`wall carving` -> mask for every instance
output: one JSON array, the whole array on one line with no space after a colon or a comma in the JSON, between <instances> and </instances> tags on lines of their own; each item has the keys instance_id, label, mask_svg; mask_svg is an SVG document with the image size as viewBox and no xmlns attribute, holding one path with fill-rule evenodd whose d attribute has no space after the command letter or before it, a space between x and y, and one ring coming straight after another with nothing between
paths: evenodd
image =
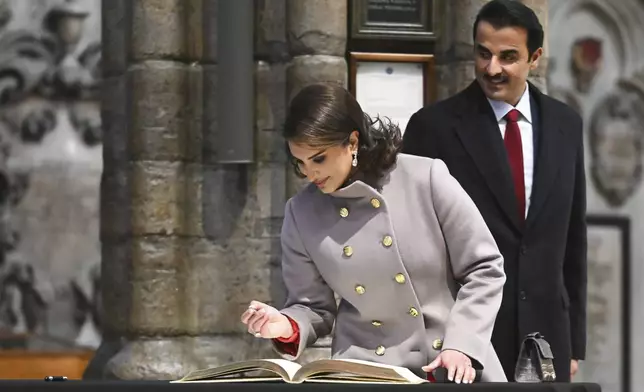
<instances>
[{"instance_id":1,"label":"wall carving","mask_svg":"<svg viewBox=\"0 0 644 392\"><path fill-rule=\"evenodd\" d=\"M625 0L608 2L601 0L568 0L564 1L552 1L550 6L551 12L550 25L566 26L565 21L570 19L573 15L586 12L596 16L603 24L606 32L614 37L614 42L618 45L617 54L621 61L620 68L621 74L629 75L637 71L641 63L640 53L644 53L644 43L641 39L641 35L644 31L644 27L641 23L641 18L644 12L639 4L631 0Z\"/></svg>"},{"instance_id":2,"label":"wall carving","mask_svg":"<svg viewBox=\"0 0 644 392\"><path fill-rule=\"evenodd\" d=\"M633 194L636 189L640 186L642 178L642 163L644 135L644 78L637 75L631 78L619 81L613 91L602 97L592 115L589 130L589 140L591 155L591 177L596 188L610 206L615 207L622 206Z\"/></svg>"},{"instance_id":3,"label":"wall carving","mask_svg":"<svg viewBox=\"0 0 644 392\"><path fill-rule=\"evenodd\" d=\"M587 125L591 183L609 207L615 208L623 206L641 185L641 140L642 128L641 109L644 99L640 85L641 73L644 68L644 41L640 39L644 34L644 27L640 22L644 17L644 10L635 2L628 0L609 2L598 0L552 1L550 26L553 36L557 36L557 27L570 30L571 23L593 25L592 31L566 35L570 42L566 49L560 41L550 46L556 50L569 52L551 55L549 82L549 93L568 104L582 115Z\"/></svg>"},{"instance_id":4,"label":"wall carving","mask_svg":"<svg viewBox=\"0 0 644 392\"><path fill-rule=\"evenodd\" d=\"M624 347L642 347L643 340L638 333L625 334L623 327L629 324L632 332L642 330L644 315L641 307L632 305L641 302L642 292L637 282L642 273L643 248L641 242L632 240L642 237L641 217L643 204L642 169L644 126L644 42L641 38L644 34L644 2L640 0L549 0L550 58L554 60L548 78L550 94L568 103L579 112L584 121L589 223L588 254L588 278L589 286L587 355L573 381L580 382L598 382L605 392L626 392L637 389L637 366L644 358L640 350L628 350ZM600 214L607 222L631 222L632 231L624 233L626 243L620 251L608 245L611 241L604 228L593 227L592 214ZM606 284L609 270L619 271L620 267L627 271L623 281L617 279L612 286ZM630 297L630 308L624 308L614 290L622 290L628 280L631 284L624 296ZM630 368L630 378L622 370ZM605 264L592 266L594 261ZM630 318L624 318L630 310Z\"/></svg>"},{"instance_id":5,"label":"wall carving","mask_svg":"<svg viewBox=\"0 0 644 392\"><path fill-rule=\"evenodd\" d=\"M34 347L77 344L96 346L100 337L100 322L97 310L100 303L97 297L100 254L98 245L83 254L74 255L72 226L79 220L75 212L93 226L97 223L83 211L98 210L98 188L93 195L91 188L98 185L101 170L86 171L74 159L81 159L89 167L95 168L100 161L102 136L100 110L98 102L101 54L100 31L100 0L63 0L46 2L30 0L0 0L0 334L13 336L0 344ZM57 194L57 183L62 177L74 184L76 176L90 185L68 187ZM67 240L59 243L70 256L60 256L52 243L65 235ZM34 232L30 229L39 225L33 220L49 214L51 221L42 222L43 229ZM89 203L76 209L71 205L77 202ZM91 27L86 22L89 17L94 18ZM62 203L70 211L59 211ZM27 339L17 339L17 335L28 335ZM91 191L82 193L75 189L86 189ZM69 197L61 202L66 191ZM61 264L61 257L68 260Z\"/></svg>"}]
</instances>

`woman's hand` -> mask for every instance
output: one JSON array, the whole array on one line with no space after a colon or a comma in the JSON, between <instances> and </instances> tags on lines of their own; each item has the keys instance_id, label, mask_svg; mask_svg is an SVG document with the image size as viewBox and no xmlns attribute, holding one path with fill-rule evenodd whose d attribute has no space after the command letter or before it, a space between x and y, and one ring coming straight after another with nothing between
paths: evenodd
<instances>
[{"instance_id":1,"label":"woman's hand","mask_svg":"<svg viewBox=\"0 0 644 392\"><path fill-rule=\"evenodd\" d=\"M459 351L447 349L440 353L437 358L428 365L422 368L422 370L429 373L440 367L447 368L449 381L453 381L456 383L461 383L461 380L465 384L474 382L476 375L476 371L472 366L471 358Z\"/></svg>"},{"instance_id":2,"label":"woman's hand","mask_svg":"<svg viewBox=\"0 0 644 392\"><path fill-rule=\"evenodd\" d=\"M248 326L248 332L257 337L269 339L283 337L281 338L290 338L294 332L290 322L286 316L282 314L275 308L266 304L256 301L251 301L249 308L241 315L241 322Z\"/></svg>"}]
</instances>

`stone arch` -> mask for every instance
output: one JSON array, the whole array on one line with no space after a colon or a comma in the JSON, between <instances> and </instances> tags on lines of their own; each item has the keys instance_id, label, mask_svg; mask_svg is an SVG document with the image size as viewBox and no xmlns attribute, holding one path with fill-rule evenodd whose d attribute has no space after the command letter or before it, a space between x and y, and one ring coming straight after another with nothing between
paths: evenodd
<instances>
[{"instance_id":1,"label":"stone arch","mask_svg":"<svg viewBox=\"0 0 644 392\"><path fill-rule=\"evenodd\" d=\"M629 75L637 69L639 60L644 52L644 43L641 39L644 34L644 27L641 22L644 18L644 13L641 8L629 1L581 0L567 0L552 3L551 25L558 26L565 26L565 20L576 13L585 10L596 16L614 37L621 58L620 71L621 75Z\"/></svg>"}]
</instances>

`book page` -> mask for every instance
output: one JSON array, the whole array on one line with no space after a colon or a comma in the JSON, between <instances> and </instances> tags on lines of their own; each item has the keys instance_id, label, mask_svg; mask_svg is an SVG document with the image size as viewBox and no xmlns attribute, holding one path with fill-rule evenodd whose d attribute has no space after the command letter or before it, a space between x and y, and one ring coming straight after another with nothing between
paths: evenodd
<instances>
[{"instance_id":1,"label":"book page","mask_svg":"<svg viewBox=\"0 0 644 392\"><path fill-rule=\"evenodd\" d=\"M308 378L303 382L308 383L325 383L336 384L367 384L390 385L394 384L401 385L408 385L413 384L406 381L395 381L381 380L370 378L348 377L325 376L321 377L316 377Z\"/></svg>"},{"instance_id":2,"label":"book page","mask_svg":"<svg viewBox=\"0 0 644 392\"><path fill-rule=\"evenodd\" d=\"M414 373L410 370L404 367L366 361L354 359L340 359L339 361L362 364L375 367L390 369L394 371L409 382L417 383L421 383L428 382L427 380L419 377Z\"/></svg>"},{"instance_id":3,"label":"book page","mask_svg":"<svg viewBox=\"0 0 644 392\"><path fill-rule=\"evenodd\" d=\"M274 377L254 377L232 378L224 378L208 379L198 380L184 381L178 380L174 381L170 381L170 383L192 383L190 384L199 383L209 384L214 383L243 383L260 382L264 383L271 382L278 382L283 383L286 381L281 377L277 375Z\"/></svg>"},{"instance_id":4,"label":"book page","mask_svg":"<svg viewBox=\"0 0 644 392\"><path fill-rule=\"evenodd\" d=\"M257 359L255 360L243 361L212 368L197 370L192 372L176 382L192 382L220 378L235 374L240 374L246 371L259 370L265 370L273 373L282 378L286 381L290 381L301 366L297 363L281 359ZM238 379L227 379L232 382Z\"/></svg>"},{"instance_id":5,"label":"book page","mask_svg":"<svg viewBox=\"0 0 644 392\"><path fill-rule=\"evenodd\" d=\"M266 359L263 361L266 361L274 363L281 367L287 374L289 380L294 380L296 373L302 368L298 363L283 359Z\"/></svg>"},{"instance_id":6,"label":"book page","mask_svg":"<svg viewBox=\"0 0 644 392\"><path fill-rule=\"evenodd\" d=\"M342 380L360 382L374 381L404 383L418 384L427 382L427 380L420 378L408 369L401 367L394 366L359 360L343 359L333 359L329 360L321 360L310 363L302 367L292 379L296 382L300 382L307 379L316 380Z\"/></svg>"}]
</instances>

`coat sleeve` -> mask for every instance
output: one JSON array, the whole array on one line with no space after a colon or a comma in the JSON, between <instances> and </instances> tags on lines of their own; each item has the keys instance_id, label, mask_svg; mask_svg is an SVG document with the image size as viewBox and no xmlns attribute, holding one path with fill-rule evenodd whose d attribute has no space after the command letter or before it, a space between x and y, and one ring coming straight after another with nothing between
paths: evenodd
<instances>
[{"instance_id":1,"label":"coat sleeve","mask_svg":"<svg viewBox=\"0 0 644 392\"><path fill-rule=\"evenodd\" d=\"M309 256L302 241L293 212L293 198L286 203L285 216L281 233L282 257L282 274L287 293L287 299L285 305L281 312L289 317L297 323L300 336L296 355L292 355L280 350L280 345L274 343L272 347L285 358L291 360L297 359L302 353L306 347L311 345L320 337L326 336L331 332L335 319L337 308L334 294L332 290L323 279L314 263Z\"/></svg>"},{"instance_id":2,"label":"coat sleeve","mask_svg":"<svg viewBox=\"0 0 644 392\"><path fill-rule=\"evenodd\" d=\"M443 349L457 350L467 355L483 367L491 344L492 331L502 299L503 288L506 278L503 266L503 258L494 239L483 218L474 203L457 181L449 172L446 165L440 160L433 160L430 171L430 181L433 204L445 239L454 278L461 286L456 295L456 300L447 319Z\"/></svg>"},{"instance_id":3,"label":"coat sleeve","mask_svg":"<svg viewBox=\"0 0 644 392\"><path fill-rule=\"evenodd\" d=\"M578 127L580 139L576 161L574 191L566 248L563 271L565 286L569 300L569 309L572 358L580 360L585 359L586 335L587 262L587 236L586 213L586 188L584 158L583 136L581 132L581 119L578 117Z\"/></svg>"}]
</instances>

